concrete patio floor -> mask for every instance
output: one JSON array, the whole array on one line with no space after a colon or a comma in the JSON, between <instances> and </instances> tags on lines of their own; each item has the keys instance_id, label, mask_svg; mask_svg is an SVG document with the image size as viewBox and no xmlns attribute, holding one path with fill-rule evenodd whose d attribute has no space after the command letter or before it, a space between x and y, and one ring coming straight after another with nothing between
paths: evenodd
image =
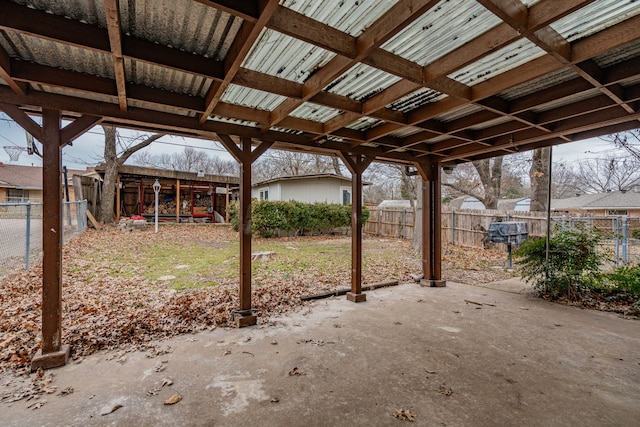
<instances>
[{"instance_id":1,"label":"concrete patio floor","mask_svg":"<svg viewBox=\"0 0 640 427\"><path fill-rule=\"evenodd\" d=\"M75 392L65 396L54 394L42 396L46 403L38 410L26 409L31 402L22 401L0 406L0 426L118 425L153 426L201 425L206 426L388 426L399 425L448 426L640 426L640 321L623 319L617 315L562 306L524 295L519 281L507 281L479 287L450 283L444 288L425 288L410 284L367 292L367 302L354 304L341 297L318 301L294 315L251 328L213 331L174 338L159 345L173 347L173 352L149 359L144 353L128 353L124 362L113 359L113 353L100 353L53 371L58 391L71 386ZM393 414L403 408L416 416L413 423L394 418ZM175 393L183 397L179 403L169 406L162 403ZM172 386L159 387L165 377L172 377ZM157 388L155 396L146 392Z\"/></svg>"}]
</instances>

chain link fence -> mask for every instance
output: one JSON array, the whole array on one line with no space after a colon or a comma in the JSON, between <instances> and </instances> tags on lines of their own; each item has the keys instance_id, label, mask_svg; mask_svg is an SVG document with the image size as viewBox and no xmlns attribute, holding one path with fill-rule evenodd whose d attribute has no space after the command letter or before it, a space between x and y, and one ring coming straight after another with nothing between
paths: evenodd
<instances>
[{"instance_id":1,"label":"chain link fence","mask_svg":"<svg viewBox=\"0 0 640 427\"><path fill-rule=\"evenodd\" d=\"M42 203L0 203L0 276L12 271L22 268L29 269L30 265L39 261L42 254L42 229L43 207ZM87 220L85 212L87 208L87 201L78 201L74 202L63 202L63 243L72 237L83 232L87 226Z\"/></svg>"}]
</instances>

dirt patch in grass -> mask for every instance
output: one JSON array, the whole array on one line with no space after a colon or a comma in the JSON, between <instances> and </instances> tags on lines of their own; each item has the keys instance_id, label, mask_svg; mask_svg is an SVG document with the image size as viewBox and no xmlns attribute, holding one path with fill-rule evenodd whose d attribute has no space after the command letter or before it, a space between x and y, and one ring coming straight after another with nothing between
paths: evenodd
<instances>
[{"instance_id":1,"label":"dirt patch in grass","mask_svg":"<svg viewBox=\"0 0 640 427\"><path fill-rule=\"evenodd\" d=\"M233 325L233 309L238 308L238 235L228 227L205 225L167 226L155 234L152 230L124 233L110 227L100 232L90 230L66 243L63 250L63 341L71 346L73 359L79 359L100 349L139 350L157 351L149 342L179 334ZM350 237L309 237L253 240L253 251L274 251L272 260L253 262L253 305L263 319L278 316L304 305L300 300L301 296L348 286L350 279ZM4 278L0 287L0 371L27 372L31 358L38 348L41 325L41 265L36 265L28 272L22 271ZM412 253L409 242L395 239L364 238L363 282L367 284L386 280L411 281L411 275L421 271L420 257ZM495 266L504 262L504 254L488 251L445 248L444 275L448 280L475 284L504 279L510 274Z\"/></svg>"}]
</instances>

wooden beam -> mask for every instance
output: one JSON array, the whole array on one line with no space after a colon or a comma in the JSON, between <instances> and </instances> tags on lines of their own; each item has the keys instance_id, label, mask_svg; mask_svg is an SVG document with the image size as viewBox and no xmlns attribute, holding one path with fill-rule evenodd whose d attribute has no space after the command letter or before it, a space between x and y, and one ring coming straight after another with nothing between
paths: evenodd
<instances>
[{"instance_id":1,"label":"wooden beam","mask_svg":"<svg viewBox=\"0 0 640 427\"><path fill-rule=\"evenodd\" d=\"M36 139L40 141L43 139L42 128L26 114L15 105L9 103L5 104L0 103L0 110L1 110L10 117L24 129L28 132Z\"/></svg>"},{"instance_id":2,"label":"wooden beam","mask_svg":"<svg viewBox=\"0 0 640 427\"><path fill-rule=\"evenodd\" d=\"M122 48L121 36L122 30L119 9L119 0L104 0L104 8L112 59L120 109L123 111L127 111L126 81Z\"/></svg>"},{"instance_id":3,"label":"wooden beam","mask_svg":"<svg viewBox=\"0 0 640 427\"><path fill-rule=\"evenodd\" d=\"M257 21L259 14L259 0L245 0L241 1L231 0L195 0L202 4L241 18L246 21L253 22Z\"/></svg>"},{"instance_id":4,"label":"wooden beam","mask_svg":"<svg viewBox=\"0 0 640 427\"><path fill-rule=\"evenodd\" d=\"M87 131L93 127L100 122L101 118L96 116L87 115L83 115L72 122L66 125L61 131L61 143L65 145L70 144L73 140Z\"/></svg>"},{"instance_id":5,"label":"wooden beam","mask_svg":"<svg viewBox=\"0 0 640 427\"><path fill-rule=\"evenodd\" d=\"M4 80L9 87L18 95L26 95L26 85L18 82L13 79L11 69L11 61L6 51L0 45L0 79Z\"/></svg>"},{"instance_id":6,"label":"wooden beam","mask_svg":"<svg viewBox=\"0 0 640 427\"><path fill-rule=\"evenodd\" d=\"M271 16L275 11L278 5L278 0L267 0L263 2L257 21L253 23L245 20L242 24L239 32L234 39L224 62L224 79L218 84L212 85L206 97L205 106L205 110L200 119L200 123L204 123L210 115L236 74L240 69L242 63L248 54L251 48L260 35Z\"/></svg>"}]
</instances>

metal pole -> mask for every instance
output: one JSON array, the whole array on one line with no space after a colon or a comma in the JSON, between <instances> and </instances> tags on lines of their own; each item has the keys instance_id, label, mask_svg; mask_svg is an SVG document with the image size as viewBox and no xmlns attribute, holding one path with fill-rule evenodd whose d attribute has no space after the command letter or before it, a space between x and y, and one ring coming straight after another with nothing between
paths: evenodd
<instances>
[{"instance_id":1,"label":"metal pole","mask_svg":"<svg viewBox=\"0 0 640 427\"><path fill-rule=\"evenodd\" d=\"M619 222L617 217L613 218L612 219L612 228L615 235L615 250L616 266L619 266L620 254L620 250L619 246L620 241L619 234Z\"/></svg>"},{"instance_id":2,"label":"metal pole","mask_svg":"<svg viewBox=\"0 0 640 427\"><path fill-rule=\"evenodd\" d=\"M626 263L627 261L627 217L626 215L622 217L622 254L623 262Z\"/></svg>"},{"instance_id":3,"label":"metal pole","mask_svg":"<svg viewBox=\"0 0 640 427\"><path fill-rule=\"evenodd\" d=\"M26 209L26 241L25 268L27 272L29 269L30 247L31 219L31 202L27 202Z\"/></svg>"},{"instance_id":4,"label":"metal pole","mask_svg":"<svg viewBox=\"0 0 640 427\"><path fill-rule=\"evenodd\" d=\"M550 252L551 218L551 204L552 182L552 148L550 145L549 149L548 170L548 185L547 208L547 214L546 223L547 227L546 234L545 259L545 271L548 278L549 252Z\"/></svg>"},{"instance_id":5,"label":"metal pole","mask_svg":"<svg viewBox=\"0 0 640 427\"><path fill-rule=\"evenodd\" d=\"M155 233L159 232L158 231L158 203L159 193L161 186L158 180L156 179L152 187L155 195Z\"/></svg>"}]
</instances>

